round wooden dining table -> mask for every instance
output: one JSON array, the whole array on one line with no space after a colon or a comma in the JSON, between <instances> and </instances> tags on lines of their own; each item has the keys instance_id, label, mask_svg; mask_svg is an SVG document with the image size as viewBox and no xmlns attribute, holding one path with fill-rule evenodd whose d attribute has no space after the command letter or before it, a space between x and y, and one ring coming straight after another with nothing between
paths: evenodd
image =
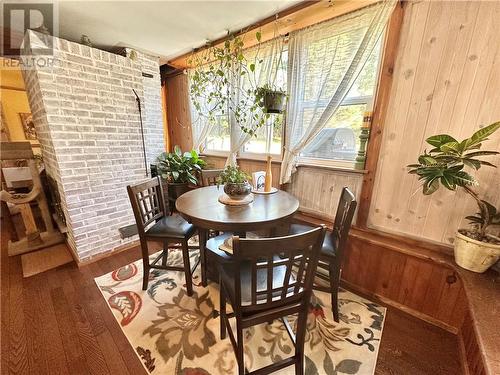
<instances>
[{"instance_id":1,"label":"round wooden dining table","mask_svg":"<svg viewBox=\"0 0 500 375\"><path fill-rule=\"evenodd\" d=\"M183 217L198 228L200 252L200 259L202 270L202 284L206 285L207 281L205 247L209 230L232 232L241 236L250 231L271 230L271 235L278 224L292 217L299 207L299 202L295 197L284 191L280 190L272 194L254 194L254 201L248 205L238 206L230 206L219 202L218 198L224 191L216 186L209 186L192 190L181 195L176 201L176 209Z\"/></svg>"}]
</instances>

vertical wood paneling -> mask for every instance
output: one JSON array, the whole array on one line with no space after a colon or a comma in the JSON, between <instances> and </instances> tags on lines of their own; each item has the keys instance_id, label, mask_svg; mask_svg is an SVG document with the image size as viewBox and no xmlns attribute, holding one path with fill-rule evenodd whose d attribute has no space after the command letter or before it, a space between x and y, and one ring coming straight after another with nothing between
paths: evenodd
<instances>
[{"instance_id":1,"label":"vertical wood paneling","mask_svg":"<svg viewBox=\"0 0 500 375\"><path fill-rule=\"evenodd\" d=\"M169 142L171 148L178 144L184 152L192 149L193 145L191 125L191 120L189 104L188 82L187 75L183 74L180 74L175 76L171 77L166 80L166 89L167 93L166 104L167 120L168 118Z\"/></svg>"},{"instance_id":2,"label":"vertical wood paneling","mask_svg":"<svg viewBox=\"0 0 500 375\"><path fill-rule=\"evenodd\" d=\"M500 2L457 2L423 1L409 3L405 12L400 43L385 126L368 224L373 228L412 236L444 243L452 243L456 229L466 224L463 217L476 211L475 202L462 192L452 192L442 189L431 196L422 196L420 184L414 176L408 175L406 165L415 162L416 156L426 148L425 139L433 134L448 133L459 139L470 135L481 127L500 120L500 58ZM500 172L496 169L484 167L475 174L480 184L478 191L496 206L500 205ZM496 134L483 144L485 149L500 150L500 134ZM500 164L500 156L488 159L495 164Z\"/></svg>"},{"instance_id":3,"label":"vertical wood paneling","mask_svg":"<svg viewBox=\"0 0 500 375\"><path fill-rule=\"evenodd\" d=\"M291 183L287 185L287 191L297 197L300 202L300 209L305 212L323 216L333 220L335 215L342 188L347 187L354 193L358 200L361 189L362 179L362 174L357 173L302 166L298 168L297 172L293 175Z\"/></svg>"}]
</instances>

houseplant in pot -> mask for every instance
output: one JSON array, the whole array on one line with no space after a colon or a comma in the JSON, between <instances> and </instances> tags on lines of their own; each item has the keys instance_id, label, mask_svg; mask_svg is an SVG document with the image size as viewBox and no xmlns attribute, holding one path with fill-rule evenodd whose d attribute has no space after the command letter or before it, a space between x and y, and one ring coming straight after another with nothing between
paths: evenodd
<instances>
[{"instance_id":1,"label":"houseplant in pot","mask_svg":"<svg viewBox=\"0 0 500 375\"><path fill-rule=\"evenodd\" d=\"M206 165L205 161L201 159L196 151L192 150L189 152L182 152L179 146L176 145L173 152L160 154L157 158L157 166L159 175L167 182L169 197L175 199L189 189L188 184L197 185L198 181L196 177L197 173Z\"/></svg>"},{"instance_id":2,"label":"houseplant in pot","mask_svg":"<svg viewBox=\"0 0 500 375\"><path fill-rule=\"evenodd\" d=\"M428 196L438 190L441 185L450 190L462 189L474 199L478 207L478 214L465 217L471 225L470 229L460 228L456 234L454 245L455 260L458 265L466 269L476 272L483 272L500 259L500 237L498 231L494 232L496 226L500 225L500 212L492 204L480 198L478 194L472 187L479 184L467 170L478 170L482 166L496 167L482 158L500 153L496 151L480 151L482 144L492 134L500 128L500 121L481 129L460 142L446 134L432 136L425 141L433 147L429 152L425 151L418 159L418 164L409 165L409 173L418 175L423 184L423 193Z\"/></svg>"},{"instance_id":3,"label":"houseplant in pot","mask_svg":"<svg viewBox=\"0 0 500 375\"><path fill-rule=\"evenodd\" d=\"M235 200L242 200L251 193L252 188L248 181L250 178L247 174L239 169L239 167L227 166L219 176L217 179L217 186L224 185L224 192L231 198Z\"/></svg>"},{"instance_id":4,"label":"houseplant in pot","mask_svg":"<svg viewBox=\"0 0 500 375\"><path fill-rule=\"evenodd\" d=\"M280 89L274 88L267 84L263 86L256 89L255 92L256 100L265 113L269 113L280 114L284 112L286 105L286 101L287 97L286 92Z\"/></svg>"}]
</instances>

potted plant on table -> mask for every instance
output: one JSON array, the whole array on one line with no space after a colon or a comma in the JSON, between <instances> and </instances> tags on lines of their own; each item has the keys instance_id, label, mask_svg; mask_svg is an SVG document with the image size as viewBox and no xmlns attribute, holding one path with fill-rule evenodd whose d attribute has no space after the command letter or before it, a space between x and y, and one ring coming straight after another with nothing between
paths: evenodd
<instances>
[{"instance_id":1,"label":"potted plant on table","mask_svg":"<svg viewBox=\"0 0 500 375\"><path fill-rule=\"evenodd\" d=\"M242 200L251 193L252 188L248 181L250 178L247 174L239 169L239 167L227 166L222 172L217 179L217 186L224 185L224 192L231 198L235 200Z\"/></svg>"},{"instance_id":2,"label":"potted plant on table","mask_svg":"<svg viewBox=\"0 0 500 375\"><path fill-rule=\"evenodd\" d=\"M183 193L189 190L189 184L194 185L198 184L197 174L199 173L206 164L204 160L201 159L196 151L192 150L189 152L182 152L179 146L174 146L174 152L160 154L157 159L157 166L159 174L163 179L167 181L169 197L175 199Z\"/></svg>"},{"instance_id":3,"label":"potted plant on table","mask_svg":"<svg viewBox=\"0 0 500 375\"><path fill-rule=\"evenodd\" d=\"M474 199L480 211L474 215L466 217L472 226L469 230L464 228L458 230L454 244L455 261L461 267L476 272L483 272L500 259L500 238L499 233L493 234L493 227L500 225L500 210L496 209L492 204L480 198L471 187L478 184L473 176L467 172L466 167L476 171L482 166L496 167L489 162L482 160L482 157L500 154L496 151L479 151L484 141L500 127L500 121L477 131L469 138L464 139L460 142L446 134L436 135L429 138L425 141L433 147L429 152L425 151L418 159L418 164L409 165L409 173L418 175L423 182L423 193L428 196L436 191L441 185L450 190L462 189Z\"/></svg>"}]
</instances>

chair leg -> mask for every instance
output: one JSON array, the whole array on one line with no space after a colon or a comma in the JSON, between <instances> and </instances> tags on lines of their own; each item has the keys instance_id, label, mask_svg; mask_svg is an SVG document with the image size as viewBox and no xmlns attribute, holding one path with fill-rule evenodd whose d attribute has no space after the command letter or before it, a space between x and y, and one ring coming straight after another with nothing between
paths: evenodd
<instances>
[{"instance_id":1,"label":"chair leg","mask_svg":"<svg viewBox=\"0 0 500 375\"><path fill-rule=\"evenodd\" d=\"M141 247L143 263L143 281L142 290L147 290L148 286L149 276L149 269L150 271L149 262L149 255L147 241L142 241L141 239Z\"/></svg>"},{"instance_id":2,"label":"chair leg","mask_svg":"<svg viewBox=\"0 0 500 375\"><path fill-rule=\"evenodd\" d=\"M220 296L220 335L221 339L225 339L226 335L226 300L224 288L222 284L220 279L219 278Z\"/></svg>"},{"instance_id":3,"label":"chair leg","mask_svg":"<svg viewBox=\"0 0 500 375\"><path fill-rule=\"evenodd\" d=\"M201 273L201 283L203 287L207 287L207 280L206 259L206 254L205 247L207 239L208 231L202 228L198 228L199 244L200 257Z\"/></svg>"},{"instance_id":4,"label":"chair leg","mask_svg":"<svg viewBox=\"0 0 500 375\"><path fill-rule=\"evenodd\" d=\"M168 241L164 241L163 246L164 246L162 260L162 266L166 266L167 265L168 255Z\"/></svg>"},{"instance_id":5,"label":"chair leg","mask_svg":"<svg viewBox=\"0 0 500 375\"><path fill-rule=\"evenodd\" d=\"M238 366L238 375L243 375L245 374L244 353L243 330L237 318L236 331L237 329L237 346L236 355Z\"/></svg>"},{"instance_id":6,"label":"chair leg","mask_svg":"<svg viewBox=\"0 0 500 375\"><path fill-rule=\"evenodd\" d=\"M192 296L193 292L192 282L192 278L190 265L189 252L187 240L183 240L182 243L183 260L184 266L184 271L185 275L187 292L188 296Z\"/></svg>"},{"instance_id":7,"label":"chair leg","mask_svg":"<svg viewBox=\"0 0 500 375\"><path fill-rule=\"evenodd\" d=\"M332 262L330 265L329 275L330 281L331 299L332 309L334 321L338 323L339 321L338 297L339 282L340 276L340 272L338 272L336 265Z\"/></svg>"},{"instance_id":8,"label":"chair leg","mask_svg":"<svg viewBox=\"0 0 500 375\"><path fill-rule=\"evenodd\" d=\"M297 323L296 339L295 346L295 355L296 359L295 368L295 375L304 375L304 352L305 336L307 327L308 305L303 310L299 312Z\"/></svg>"}]
</instances>

